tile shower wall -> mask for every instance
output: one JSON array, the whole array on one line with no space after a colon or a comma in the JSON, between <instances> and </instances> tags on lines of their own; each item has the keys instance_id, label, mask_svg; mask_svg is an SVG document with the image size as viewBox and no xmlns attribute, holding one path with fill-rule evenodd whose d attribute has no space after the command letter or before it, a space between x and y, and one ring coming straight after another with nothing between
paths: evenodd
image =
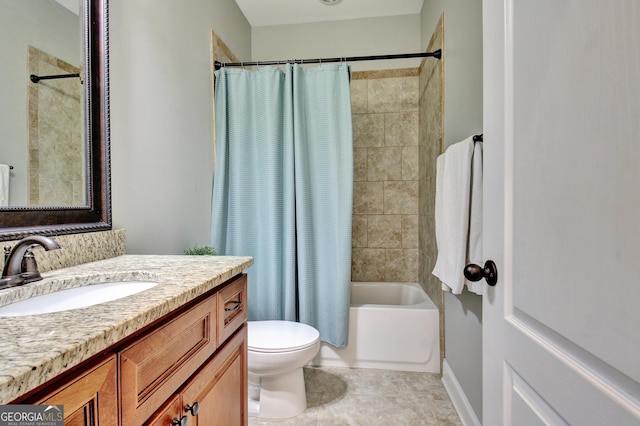
<instances>
[{"instance_id":1,"label":"tile shower wall","mask_svg":"<svg viewBox=\"0 0 640 426\"><path fill-rule=\"evenodd\" d=\"M361 72L353 72L351 81L354 157L354 195L352 249L352 281L386 281L419 282L441 309L442 295L438 285L433 283L430 272L435 260L435 237L433 231L433 206L435 190L435 159L442 148L442 81L431 77L442 72L441 60L426 59L422 68ZM211 31L211 60L238 62L237 58L215 32ZM442 30L436 43L442 43ZM432 66L437 66L439 71L435 75Z\"/></svg>"},{"instance_id":2,"label":"tile shower wall","mask_svg":"<svg viewBox=\"0 0 640 426\"><path fill-rule=\"evenodd\" d=\"M419 208L419 163L418 159L419 83L417 69L407 69L371 72L353 72L351 85L352 101L354 160L354 190L352 256L352 281L387 281L418 282L419 246L418 236Z\"/></svg>"},{"instance_id":3,"label":"tile shower wall","mask_svg":"<svg viewBox=\"0 0 640 426\"><path fill-rule=\"evenodd\" d=\"M419 128L419 190L420 194L419 205L419 282L439 310L440 320L440 356L442 364L445 351L445 332L444 323L445 319L444 296L440 282L431 272L435 264L437 253L437 249L435 237L435 197L436 165L437 157L443 152L444 142L444 73L445 59L437 61L423 60L419 76L419 109L421 118ZM444 17L442 14L427 47L428 52L444 48Z\"/></svg>"},{"instance_id":4,"label":"tile shower wall","mask_svg":"<svg viewBox=\"0 0 640 426\"><path fill-rule=\"evenodd\" d=\"M85 204L84 157L85 153L82 115L82 86L78 78L38 82L37 84L27 82L28 104L28 177L29 183L28 206L64 206ZM79 73L80 69L32 46L28 46L28 74L43 75L70 74Z\"/></svg>"}]
</instances>

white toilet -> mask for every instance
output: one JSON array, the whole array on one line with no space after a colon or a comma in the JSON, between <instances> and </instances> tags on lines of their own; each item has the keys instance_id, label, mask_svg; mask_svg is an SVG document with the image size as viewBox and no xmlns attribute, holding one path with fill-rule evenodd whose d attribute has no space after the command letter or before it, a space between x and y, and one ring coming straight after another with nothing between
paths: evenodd
<instances>
[{"instance_id":1,"label":"white toilet","mask_svg":"<svg viewBox=\"0 0 640 426\"><path fill-rule=\"evenodd\" d=\"M272 320L274 321L248 321L248 361L249 383L249 415L264 418L288 418L296 416L305 411L307 405L306 400L305 387L302 367L308 364L318 352L320 345L320 339L319 332L311 326L297 322Z\"/></svg>"}]
</instances>

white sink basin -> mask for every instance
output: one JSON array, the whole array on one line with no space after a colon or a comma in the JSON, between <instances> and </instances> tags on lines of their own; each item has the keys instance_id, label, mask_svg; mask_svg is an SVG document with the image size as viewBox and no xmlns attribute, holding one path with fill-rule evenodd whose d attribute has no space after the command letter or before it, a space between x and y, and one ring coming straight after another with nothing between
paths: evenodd
<instances>
[{"instance_id":1,"label":"white sink basin","mask_svg":"<svg viewBox=\"0 0 640 426\"><path fill-rule=\"evenodd\" d=\"M156 286L159 282L151 281L124 281L122 282L108 282L61 290L43 295L33 297L0 307L0 317L35 315L64 311L87 307L115 300L138 293Z\"/></svg>"}]
</instances>

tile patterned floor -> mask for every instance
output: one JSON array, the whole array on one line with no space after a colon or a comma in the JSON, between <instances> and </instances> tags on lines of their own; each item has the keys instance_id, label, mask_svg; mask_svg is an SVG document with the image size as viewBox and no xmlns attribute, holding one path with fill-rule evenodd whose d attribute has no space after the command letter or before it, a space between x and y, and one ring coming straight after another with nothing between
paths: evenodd
<instances>
[{"instance_id":1,"label":"tile patterned floor","mask_svg":"<svg viewBox=\"0 0 640 426\"><path fill-rule=\"evenodd\" d=\"M323 367L321 368L304 368L308 408L303 414L292 419L273 421L249 417L249 426L285 425L322 426L356 425L371 426L417 426L421 425L448 426L461 426L459 418L438 375L421 373L368 369L358 369Z\"/></svg>"}]
</instances>

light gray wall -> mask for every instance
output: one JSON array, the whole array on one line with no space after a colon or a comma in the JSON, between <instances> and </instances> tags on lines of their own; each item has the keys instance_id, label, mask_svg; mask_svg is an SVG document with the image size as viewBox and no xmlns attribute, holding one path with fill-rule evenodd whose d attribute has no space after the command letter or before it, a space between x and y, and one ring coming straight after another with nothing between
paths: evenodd
<instances>
[{"instance_id":1,"label":"light gray wall","mask_svg":"<svg viewBox=\"0 0 640 426\"><path fill-rule=\"evenodd\" d=\"M425 0L421 16L422 40L432 34L440 15L444 12L445 20L444 24L445 94L445 147L465 138L472 134L482 133L482 0L461 0L457 1L437 0ZM478 418L482 420L482 297L466 292L459 296L445 293L445 358L464 392Z\"/></svg>"},{"instance_id":2,"label":"light gray wall","mask_svg":"<svg viewBox=\"0 0 640 426\"><path fill-rule=\"evenodd\" d=\"M0 0L0 61L2 69L0 75L0 163L13 165L10 183L10 206L27 206L28 135L27 116L27 90L31 84L27 70L28 44L33 46L72 65L80 66L82 48L81 19L59 4L53 1L31 0Z\"/></svg>"},{"instance_id":3,"label":"light gray wall","mask_svg":"<svg viewBox=\"0 0 640 426\"><path fill-rule=\"evenodd\" d=\"M251 28L233 0L193 0L185 1L163 0L110 0L111 140L113 219L114 227L127 229L127 253L150 254L179 254L194 244L205 245L210 241L210 210L213 171L212 116L212 65L210 59L210 29L214 30L240 58L247 60L251 57Z\"/></svg>"},{"instance_id":4,"label":"light gray wall","mask_svg":"<svg viewBox=\"0 0 640 426\"><path fill-rule=\"evenodd\" d=\"M373 18L291 25L257 27L253 29L252 40L252 60L310 59L332 57L362 56L420 52L422 45L420 37L420 14L379 18ZM350 63L352 71L388 69L419 66L420 59L358 62Z\"/></svg>"}]
</instances>

